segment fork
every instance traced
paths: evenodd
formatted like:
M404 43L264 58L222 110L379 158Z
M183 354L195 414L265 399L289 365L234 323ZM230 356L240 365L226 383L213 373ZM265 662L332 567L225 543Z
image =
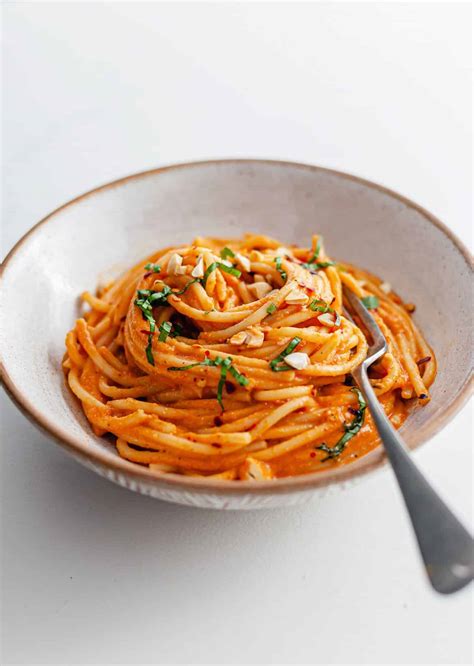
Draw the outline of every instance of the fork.
M472 580L474 572L473 549L473 541L469 533L442 500L414 463L401 437L391 423L375 394L367 374L368 368L388 351L387 342L378 325L368 310L353 292L344 286L344 295L352 311L357 314L369 333L372 340L366 359L352 372L352 376L363 395L370 410L373 420L393 469L409 514L427 574L432 587L439 593L450 594L462 588Z

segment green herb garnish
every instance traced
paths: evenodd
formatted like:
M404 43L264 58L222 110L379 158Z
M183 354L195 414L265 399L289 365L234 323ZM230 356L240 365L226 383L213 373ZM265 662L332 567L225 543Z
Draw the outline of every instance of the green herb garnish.
M220 251L220 255L222 259L226 259L229 257L235 258L235 253L228 247L226 246Z
M327 267L336 265L335 262L329 261L324 262L308 263L303 263L302 266L311 272L313 272Z
M267 308L266 311L269 315L273 314L277 309L277 307L274 303L270 303Z
M160 333L158 338L159 342L165 342L171 331L172 327L172 323L168 321L161 323L159 330Z
M277 372L281 371L292 370L293 368L284 363L282 363L285 357L289 355L302 340L298 337L294 337L283 351L274 359L269 364L272 371Z
M317 261L321 248L321 238L318 238L318 239L315 250L312 256L308 259L308 264L310 264Z
M195 278L191 280L179 291L176 291L172 292L173 294L178 296L184 294L191 285L195 283L200 281L200 279L199 278Z
M231 364L228 368L228 369L230 373L242 387L248 385L249 381L245 376L241 373L232 365Z
M170 333L169 332L170 337L175 338L175 337L184 335L184 331L183 327L178 323L176 322L172 324L172 329Z
M364 422L366 406L366 403L362 394L358 388L354 387L351 390L357 395L358 401L358 408L355 412L355 416L353 420L350 424L344 424L345 433L344 434L333 447L329 447L325 444L315 447L329 454L322 461L333 459L340 455L345 448L348 441L354 437L360 430Z
M227 266L226 264L218 262L218 268L223 271L235 276L236 277L240 277L242 272L233 266Z
M233 275L237 277L241 277L241 271L232 266L228 266L221 262L214 262L209 265L204 274L203 278L201 280L204 287L209 276L212 272L218 268L223 271Z
M153 264L149 263L145 265L145 269L154 273L159 273L161 270L161 266L157 264Z
M156 322L153 313L153 307L166 305L168 296L174 292L165 284L161 292L150 290L138 290L137 293L138 297L133 303L141 310L143 319L149 323L150 332L146 349L146 354L148 362L154 366L154 362L152 350L152 338L156 328Z
M217 388L217 399L222 409L224 409L222 399L222 394L228 371L232 375L241 386L246 386L250 381L232 365L232 359L228 357L224 359L218 355L215 359L206 358L203 362L198 362L183 366L174 366L166 368L169 371L185 371L200 366L220 367L221 369L219 381Z
M168 371L184 371L200 366L215 366L216 363L210 359L205 359L201 362L197 362L183 366L172 366L167 368ZM216 357L219 358L221 357Z
M217 400L222 410L224 410L224 407L222 399L222 395L227 375L227 372L232 362L229 357L223 360L222 359L220 377L217 388Z
M321 238L318 238L317 244L315 249L312 255L307 262L302 264L303 267L310 271L315 271L335 265L335 262L330 261L320 262L318 260L321 248Z
M282 268L282 257L276 257L274 260L276 264L276 268L280 275L283 280L286 281L287 279L287 275L286 271Z
M378 297L373 295L369 295L360 299L364 306L368 309L375 309L379 306L380 302Z
M154 360L152 348L153 334L154 333L150 333L148 337L148 343L146 349L146 354L148 362L153 366L155 365Z
M162 291L146 290L138 290L137 293L139 298L135 300L135 303L142 311L147 310L152 307L166 305L168 296L172 294L172 291L168 285L164 285Z
M309 306L312 311L317 311L323 313L330 313L335 315L335 321L334 326L339 326L341 322L339 313L338 313L326 303L323 300L313 299Z

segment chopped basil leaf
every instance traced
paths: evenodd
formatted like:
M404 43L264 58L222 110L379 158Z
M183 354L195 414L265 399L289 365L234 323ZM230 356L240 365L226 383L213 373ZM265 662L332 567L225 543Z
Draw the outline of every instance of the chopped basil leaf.
M204 359L204 361L190 364L185 366L174 366L166 368L169 371L179 371L188 370L200 366L205 366L220 367L221 369L220 377L217 389L217 399L222 409L224 409L222 401L222 394L228 370L240 385L244 386L248 385L249 380L232 365L232 359L228 357L224 359L218 355L215 359Z
M178 296L184 294L191 285L195 283L200 281L199 278L195 278L191 280L179 291L173 292L172 291L173 294Z
M280 275L283 280L286 281L287 279L287 275L286 271L282 268L282 257L276 257L274 260L276 264L276 268Z
M233 275L237 277L241 277L241 271L232 266L228 266L221 262L214 262L209 265L204 274L202 281L204 287L209 276L212 272L218 268L223 271Z
M323 313L330 313L334 315L335 319L334 326L340 326L341 321L339 313L337 312L323 301L317 299L313 299L309 306L312 311L317 311Z
M149 323L150 333L146 349L146 353L148 361L151 365L154 365L152 350L152 335L155 331L156 327L156 322L153 313L153 307L161 306L166 304L168 296L173 293L169 286L164 285L163 290L159 292L152 290L137 290L138 297L133 303L141 310L143 319ZM160 340L162 334L160 332Z
M152 306L148 298L143 296L140 298L135 300L135 305L141 310L143 319L149 322L150 332L153 333L155 329L155 320L153 315Z
M218 262L214 262L210 264L206 270L202 279L202 283L204 287L205 286L208 278L211 273L215 270L216 270L218 266Z
M154 360L152 348L153 333L150 333L148 337L148 343L146 349L146 354L148 362L153 366L155 365Z
M301 265L305 268L311 272L313 271L313 272L327 267L336 265L335 262L329 261L325 261L327 262L304 263Z
M345 448L348 441L354 437L360 430L364 422L366 406L367 406L363 396L359 389L354 386L351 390L357 395L358 401L358 409L353 420L350 424L344 424L345 433L344 434L333 447L329 447L325 444L315 447L329 454L322 461L333 459L340 455Z
M291 367L285 364L279 365L285 357L289 355L302 340L298 337L294 337L283 351L274 359L269 364L272 371L277 372L285 370L291 370Z
M241 386L246 386L249 384L249 380L232 365L229 366L229 371L231 374Z
M237 269L234 267L230 267L225 264L219 262L218 267L223 271L233 275L237 277L241 277L241 271Z
M364 306L368 309L375 309L379 306L380 302L378 297L373 295L372 295L367 296L360 299Z
M167 321L161 324L159 329L160 333L158 338L159 342L165 342L167 338L171 331L172 326L171 322Z
M270 303L267 308L266 311L267 313L271 315L272 314L277 310L277 306L273 303Z
M312 299L314 300L310 303L309 308L313 311L317 311L323 313L331 312L331 310L330 306L323 301L318 299Z
M318 239L315 250L313 254L308 261L308 264L310 264L317 261L321 248L321 238L318 238Z
M145 265L145 269L154 273L159 273L161 270L161 266L157 264L153 264L149 263Z
M218 383L217 392L217 399L222 410L224 411L224 407L222 399L223 388L224 388L227 372L230 367L232 362L229 357L221 361L221 367L220 378Z
M176 322L172 324L172 329L170 333L170 337L174 338L178 336L182 336L184 334L184 330L182 326L178 323Z
M235 258L235 253L229 248L228 247L224 247L220 252L220 255L222 259L226 259L229 257Z
M285 363L281 363L280 365L272 367L272 371L277 372L290 371L295 369Z
M215 366L215 362L210 359L205 359L205 360L201 362L197 362L190 364L182 366L172 366L167 368L168 371L184 371L200 366Z

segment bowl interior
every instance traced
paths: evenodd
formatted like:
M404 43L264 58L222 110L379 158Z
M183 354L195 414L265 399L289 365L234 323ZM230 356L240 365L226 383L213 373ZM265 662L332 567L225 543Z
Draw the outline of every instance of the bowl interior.
M415 319L437 354L440 372L433 387L431 403L411 415L402 432L409 446L416 446L439 429L458 406L472 366L469 304L470 266L457 241L420 208L389 191L344 174L302 165L260 161L226 161L182 165L134 176L93 191L54 212L19 244L6 263L2 290L1 355L8 386L33 414L92 458L99 453L114 462L118 456L110 443L93 435L75 399L65 387L60 363L64 352L64 337L78 315L78 295L85 290L94 290L100 275L117 273L158 247L186 242L198 235L238 236L249 230L274 235L284 243L308 244L312 232L323 233L327 249L332 256L364 267L389 281L405 300L416 303ZM370 464L369 455L350 466L352 474ZM137 466L121 461L124 469ZM319 484L326 473L318 474ZM380 450L370 455L380 458Z

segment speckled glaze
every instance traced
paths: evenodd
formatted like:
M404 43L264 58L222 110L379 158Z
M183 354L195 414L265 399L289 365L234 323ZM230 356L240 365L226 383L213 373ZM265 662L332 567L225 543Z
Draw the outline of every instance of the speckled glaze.
M417 303L416 319L437 355L440 370L429 405L411 415L401 432L411 449L425 441L441 428L463 404L470 392L472 369L470 296L472 265L468 252L449 230L424 209L389 190L347 174L301 164L252 160L228 160L185 164L146 172L103 186L66 204L41 221L14 247L3 264L0 351L4 386L23 413L84 465L125 488L166 501L207 508L230 509L264 508L300 504L315 495L337 490L385 462L380 448L349 466L327 472L264 483L236 483L160 474L120 458L111 444L93 435L78 403L65 386L61 366L65 335L78 315L78 295L86 289L94 290L99 276L111 270L116 274L157 247L189 241L196 235L237 236L248 230L274 235L286 243L308 243L312 232L323 233L329 254L368 269L390 282L405 299ZM29 292L28 309L18 307L17 294Z

